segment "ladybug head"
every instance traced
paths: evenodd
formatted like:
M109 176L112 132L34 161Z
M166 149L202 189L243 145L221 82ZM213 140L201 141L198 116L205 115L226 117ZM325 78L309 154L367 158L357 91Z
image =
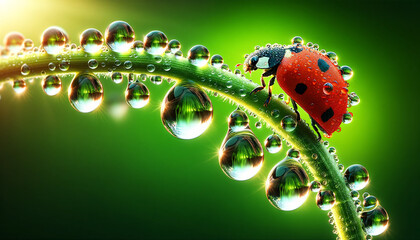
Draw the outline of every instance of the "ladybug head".
M257 50L249 55L245 60L244 65L244 71L246 72L250 72L259 69L270 69L279 65L282 60L284 56L285 52L284 48L282 46L274 47L270 47L265 47L258 50Z

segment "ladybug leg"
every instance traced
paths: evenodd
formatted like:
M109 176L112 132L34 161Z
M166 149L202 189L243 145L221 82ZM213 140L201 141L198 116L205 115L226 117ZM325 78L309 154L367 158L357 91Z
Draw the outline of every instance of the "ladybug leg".
M316 121L311 117L310 116L311 120L311 124L313 128L317 134L318 138L317 140L320 141L321 139L321 135L318 128L316 124Z
M254 94L264 89L266 86L265 82L263 78L264 78L264 75L261 76L261 81L262 87L258 87L254 89L250 92L250 95Z
M300 113L298 111L298 107L295 101L292 99L291 102L292 100L293 107L295 112L297 116L297 121L300 121L301 120L300 115Z
M274 85L275 81L275 76L273 76L270 80L268 88L269 92L268 90L268 97L265 102L264 105L266 107L267 107L271 100L272 96L272 86Z

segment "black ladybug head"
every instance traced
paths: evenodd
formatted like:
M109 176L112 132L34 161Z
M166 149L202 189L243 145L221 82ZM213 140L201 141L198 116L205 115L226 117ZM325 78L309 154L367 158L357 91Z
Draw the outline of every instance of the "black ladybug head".
M274 47L265 47L258 50L257 50L249 55L245 60L244 65L244 71L246 72L250 72L259 69L270 69L279 65L282 60L284 56L285 52L284 48L281 46L278 46Z

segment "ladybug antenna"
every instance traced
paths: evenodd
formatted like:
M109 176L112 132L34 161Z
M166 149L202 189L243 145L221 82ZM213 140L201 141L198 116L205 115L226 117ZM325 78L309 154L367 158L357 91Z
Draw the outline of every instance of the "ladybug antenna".
M236 68L237 68L242 65L244 64L238 63L240 64L236 64Z

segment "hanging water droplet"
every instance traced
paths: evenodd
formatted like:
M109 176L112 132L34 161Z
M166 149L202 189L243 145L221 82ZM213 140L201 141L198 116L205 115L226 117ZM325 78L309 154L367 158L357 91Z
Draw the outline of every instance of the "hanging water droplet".
M303 46L304 43L303 38L299 36L295 36L292 40L292 44L302 44Z
M88 67L91 69L96 69L98 66L99 65L97 60L95 59L90 59L88 62Z
M217 68L221 68L221 65L222 67L224 61L222 56L217 54L215 56L214 54L211 58L211 65Z
M349 101L351 106L355 106L359 104L360 103L360 99L356 93L353 92L349 94Z
M15 92L15 93L19 94L23 93L26 89L26 83L25 81L21 79L18 79L13 81L13 89Z
M329 190L322 190L318 192L316 199L317 206L322 210L329 210L334 206L335 202L335 193Z
M281 124L282 128L287 132L291 132L296 129L297 124L295 120L292 116L286 116L282 119Z
M338 58L336 53L331 51L329 52L327 52L326 55L330 60L334 61L338 61Z
M25 63L25 65L24 63L21 67L21 74L25 76L29 74L31 70L29 66Z
M123 78L123 75L119 72L114 72L111 77L114 82L118 84L122 82Z
M250 129L246 129L244 130L235 132L229 131L223 142L219 151L219 163L224 173L229 177L235 180L241 181L249 179L256 175L261 168L263 163L264 157L262 146Z
M266 184L266 195L271 204L278 209L288 211L293 210L301 206L306 200L308 196L309 192L309 178L307 174L300 163L290 158L286 158L277 164L270 172L267 179Z
M42 88L45 93L50 96L52 96L56 95L61 91L62 85L61 79L58 76L54 75L47 75L42 81Z
M343 77L344 81L345 79L346 81L351 79L353 75L353 71L349 66L343 65L345 66L341 66L341 73Z
M181 49L181 44L178 40L174 39L170 40L172 41L169 41L167 49L168 48L172 54L174 54L179 50Z
M7 34L4 39L4 43L5 47L10 54L16 54L22 50L24 46L23 45L24 40L25 40L23 35L21 33L15 32L11 32Z
M59 53L63 50L64 50L65 45L68 43L69 39L67 34L63 29L59 27L54 26L46 29L43 33L41 39L41 47L48 53L46 54L54 55Z
M181 82L170 89L166 95L161 106L161 117L163 124L169 133L178 138L183 139L192 139L199 136L208 128L211 123L213 114L213 109L211 101L204 91L197 85L192 82Z
M274 154L274 153L278 153L281 149L282 148L282 144L280 136L274 133L273 134L268 136L265 141L265 147L268 152Z
M344 174L344 178L349 186L350 190L360 190L364 188L369 182L369 175L367 169L361 165L357 164L355 164L350 166L345 170Z
M86 30L80 35L80 44L84 51L92 54L96 53L100 51L103 44L104 40L102 33L98 30L93 28L90 28Z
M68 90L68 94L69 100L74 109L80 112L86 113L90 112L94 110L102 103L103 97L103 88L101 83L97 77L92 74L86 73L78 73L73 79L70 85Z
M113 21L107 28L105 32L105 39L106 43L111 50L115 52L121 53L125 53L129 51L131 48L134 41L135 35L133 28L126 22L122 21Z
M357 200L359 197L359 192L356 190L352 190L350 193L351 196L353 200Z
M323 88L323 92L327 95L328 95L332 92L334 87L333 86L330 82L328 82L324 84Z
M231 113L228 119L228 125L230 130L234 132L241 131L247 128L249 128L249 120L247 114L243 111L238 108L239 109L237 109Z
M128 104L130 106L137 109L143 107L149 103L150 95L148 88L142 83L138 81L137 81L130 83L127 87L125 94L126 101Z
M299 151L293 148L289 149L287 152L287 156L292 159L297 160L299 160L301 157L301 155Z
M148 64L147 67L146 66L148 72L154 72L155 70L155 66L152 64Z
M199 67L202 67L206 65L209 59L210 54L208 49L204 46L200 45L196 45L190 49L188 53L188 58L191 63L192 64Z
M31 50L34 46L34 42L30 39L25 39L23 43L24 49L27 51Z
M384 232L388 228L389 218L388 214L385 209L381 206L378 206L377 208L371 211L361 213L361 219L366 231L369 235L377 236Z
M160 85L162 82L162 77L160 76L152 76L150 79L153 84Z
M364 211L370 211L376 208L379 204L379 203L378 199L374 196L371 195L364 198L363 205Z
M348 113L343 114L343 118L342 122L345 124L348 124L352 122L353 116L352 114L347 112Z
M138 53L142 53L144 50L144 45L142 41L136 40L138 41L134 41L133 46L134 50Z
M318 181L315 180L311 182L310 187L310 188L312 192L319 192L321 188L321 183Z
M158 55L162 55L165 51L166 48L168 44L168 39L164 33L160 31L155 30L148 33L144 38L144 45L145 49L149 54Z

